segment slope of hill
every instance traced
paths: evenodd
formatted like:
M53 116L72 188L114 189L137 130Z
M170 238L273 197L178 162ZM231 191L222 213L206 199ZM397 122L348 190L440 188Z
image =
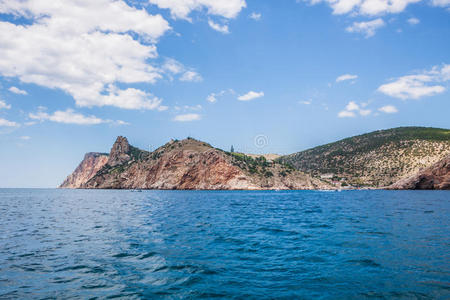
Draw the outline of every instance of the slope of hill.
M388 187L388 189L415 189L425 189L430 190L439 189L450 190L450 154L449 156L427 168L414 175L411 177L403 179Z
M240 153L230 153L214 148L206 143L189 138L181 141L172 141L152 152L143 151L128 144L127 138L118 137L109 154L106 163L100 162L94 163L88 154L85 159L76 170L61 186L61 188L129 189L168 189L233 190L290 189L328 189L332 186L280 163L270 162L263 157L253 158Z
M450 130L445 129L418 127L402 127L378 131L349 138L279 158L279 162L289 164L299 170L317 177L326 177L343 185L349 185L357 187L367 186L372 187L380 187L387 186L403 178L411 176L416 173L422 168L428 167L442 159L450 153Z

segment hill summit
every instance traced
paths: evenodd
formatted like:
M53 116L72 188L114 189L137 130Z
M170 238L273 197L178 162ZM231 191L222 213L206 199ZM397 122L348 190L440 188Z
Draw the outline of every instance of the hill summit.
M378 131L348 138L339 141L289 155L279 158L279 162L292 165L297 169L316 177L332 181L338 186L369 187L386 187L403 178L409 177L443 159L450 153L450 130L446 129L419 127L400 127L392 129Z

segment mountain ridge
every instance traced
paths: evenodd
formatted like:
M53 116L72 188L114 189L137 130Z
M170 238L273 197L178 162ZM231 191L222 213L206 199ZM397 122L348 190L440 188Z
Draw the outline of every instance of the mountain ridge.
M212 190L223 189L228 190L295 189L378 188L388 188L395 183L412 177L422 170L430 167L450 155L450 130L446 129L425 127L400 127L392 129L380 130L348 138L299 152L268 160L265 156L223 151L207 143L190 138L181 141L173 140L151 152L140 149L130 145L125 137L119 136L108 154L100 153L87 153L81 163L60 187L67 188L142 189L189 189Z
M65 188L112 189L178 189L189 190L193 189L206 190L225 190L304 189L332 189L333 186L318 179L313 179L308 175L293 169L280 163L271 162L262 157L254 158L241 153L230 153L213 147L206 143L189 138L181 141L173 140L160 147L152 152L145 151L129 145L127 138L119 136L110 151L107 160L103 159L95 164L88 155L89 161L82 161L73 174L69 175L70 180L66 180L60 187ZM85 172L81 172L84 166L86 168ZM94 175L92 170L97 170Z

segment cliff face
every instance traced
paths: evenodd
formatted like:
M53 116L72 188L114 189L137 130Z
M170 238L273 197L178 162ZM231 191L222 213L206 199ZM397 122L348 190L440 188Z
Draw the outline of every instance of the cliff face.
M77 188L110 189L173 189L188 190L192 189L209 190L248 190L275 189L330 189L330 185L281 164L269 162L262 158L255 159L242 154L229 153L216 149L205 143L191 139L180 141L173 141L152 152L143 151L129 145L125 138L119 137L112 149L108 160L96 174L83 182L79 180Z
M103 168L103 166L107 163L108 159L108 155L99 153L87 153L82 161L72 174L68 176L66 180L61 184L60 188L79 188L83 184L96 175L99 170Z
M430 167L423 170L418 173L414 176L403 179L388 187L388 189L407 189L420 190L424 189L429 190L439 189L444 190L450 190L450 155L444 159L438 162Z

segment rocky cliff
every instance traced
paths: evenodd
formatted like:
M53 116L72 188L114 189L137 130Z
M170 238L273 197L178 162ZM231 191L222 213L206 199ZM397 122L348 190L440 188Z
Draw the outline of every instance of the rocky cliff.
M446 158L427 168L418 172L418 173L413 176L403 179L388 187L388 189L404 189L423 190L421 189L432 190L439 189L450 190L450 156L447 156Z
M71 175L69 175L65 181L61 185L62 188L77 188L84 184L97 174L98 171L103 168L108 161L108 155L100 153L95 153L87 153L82 161Z
M253 158L243 154L226 152L215 148L206 143L189 138L181 141L172 141L152 152L144 151L130 145L125 137L118 137L106 161L101 168L96 171L94 175L90 176L92 169L88 167L83 173L83 166L88 164L82 163L69 178L76 176L76 184L67 185L66 182L60 187L67 188L112 189L173 189L190 190L194 189L207 190L251 190L274 189L330 189L332 186L283 164L268 161L263 157Z

